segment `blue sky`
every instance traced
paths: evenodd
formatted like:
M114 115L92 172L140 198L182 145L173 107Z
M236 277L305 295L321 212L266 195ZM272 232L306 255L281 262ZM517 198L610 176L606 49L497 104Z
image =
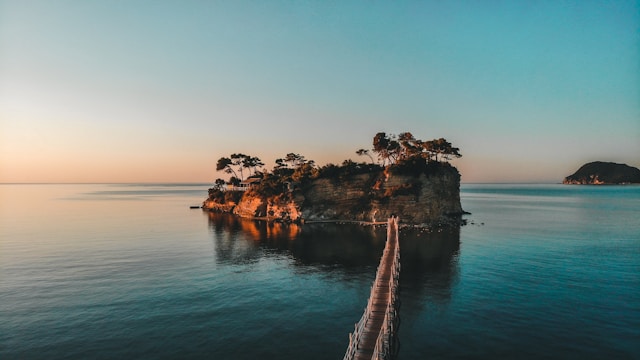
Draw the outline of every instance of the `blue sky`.
M373 136L380 131L395 133L409 131L423 140L444 137L461 149L462 158L455 161L464 182L559 182L587 161L601 160L640 166L640 1L626 1L198 1L0 1L0 182L62 182L211 181L225 174L215 172L216 159L238 151L259 157L269 164L289 152L298 152L321 164L357 158L356 149L370 147Z

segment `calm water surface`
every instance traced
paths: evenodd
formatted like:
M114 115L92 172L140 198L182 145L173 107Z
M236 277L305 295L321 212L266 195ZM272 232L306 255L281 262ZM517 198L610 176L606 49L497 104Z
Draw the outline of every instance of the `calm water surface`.
M188 208L201 202L206 194L207 184L0 185L0 359L84 359L88 358L187 359L339 359L347 348L348 334L362 313L384 244L385 229L342 225L280 226L210 214ZM399 359L432 358L640 358L640 186L582 187L556 185L462 185L462 199L470 224L459 229L429 232L403 228L401 235L402 260Z

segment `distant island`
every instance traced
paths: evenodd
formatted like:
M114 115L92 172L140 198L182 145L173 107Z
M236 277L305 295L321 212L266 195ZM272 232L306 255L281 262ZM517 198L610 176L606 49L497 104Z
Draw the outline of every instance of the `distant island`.
M613 184L631 184L640 183L640 169L623 164L596 161L588 163L579 168L575 173L564 178L563 184L577 184L590 185Z
M261 170L264 164L258 157L238 153L218 159L216 170L231 174L230 180L217 179L202 207L209 211L230 213L243 217L285 222L342 221L381 222L393 215L399 215L404 223L432 225L459 224L463 213L460 201L460 175L456 168L449 163L450 158L461 157L459 150L443 138L426 141L416 139L409 131L396 135L380 132L374 136L372 150L360 149L355 153L370 160L366 162L356 162L347 159L340 165L330 164L320 167L300 154L288 153L285 157L275 160L275 166L271 171Z

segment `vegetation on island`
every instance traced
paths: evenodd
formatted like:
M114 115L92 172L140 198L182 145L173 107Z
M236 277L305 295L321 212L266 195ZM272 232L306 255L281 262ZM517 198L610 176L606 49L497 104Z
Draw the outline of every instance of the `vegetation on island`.
M624 164L596 161L585 164L578 169L575 173L564 178L563 183L568 184L594 185L609 184L635 184L640 183L640 169Z
M213 187L209 189L209 199L219 203L238 203L244 194L283 199L292 196L296 189L303 189L316 179L330 179L334 181L342 181L355 175L387 172L391 174L397 174L418 176L432 174L445 167L451 167L448 161L462 156L459 149L443 138L424 141L416 138L409 132L404 132L397 135L380 132L374 136L371 149L360 149L355 152L358 156L367 157L371 161L357 162L350 159L345 160L339 165L330 163L323 166L316 165L315 161L306 159L303 155L296 153L289 153L275 160L275 165L271 171L264 169L264 164L260 158L236 152L228 157L222 157L217 161L216 170L232 175L228 181L218 177ZM239 191L241 184L250 182L251 186L245 191ZM413 189L403 189L409 192Z

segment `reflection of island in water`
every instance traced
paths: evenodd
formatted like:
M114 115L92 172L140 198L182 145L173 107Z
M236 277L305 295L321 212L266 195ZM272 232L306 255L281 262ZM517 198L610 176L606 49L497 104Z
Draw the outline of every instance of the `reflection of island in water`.
M215 236L215 249L218 262L228 264L254 262L265 256L274 255L285 256L294 259L294 265L321 265L346 268L367 266L372 268L373 276L383 251L386 239L386 227L377 227L348 224L308 224L302 225L275 223L246 219L227 214L221 214L208 212L209 224ZM401 258L401 277L400 282L404 310L410 310L413 299L418 303L423 303L425 298L440 302L450 300L451 288L458 275L457 261L460 248L460 227L455 227L439 231L428 232L418 228L402 228L400 234Z
M361 226L352 224L308 224L302 225L278 223L246 219L227 214L207 213L209 220L209 225L215 235L215 249L218 263L243 263L256 261L261 257L270 254L276 254L293 258L296 265L323 265L348 267L363 266L377 266L385 244L386 236L386 228L380 227Z
M401 274L400 281L403 303L403 313L411 308L414 300L417 304L424 304L425 299L437 302L448 302L451 297L451 287L457 281L458 273L458 260L460 248L460 227L453 227L438 231L424 232L418 229L404 229L400 234L401 262Z

